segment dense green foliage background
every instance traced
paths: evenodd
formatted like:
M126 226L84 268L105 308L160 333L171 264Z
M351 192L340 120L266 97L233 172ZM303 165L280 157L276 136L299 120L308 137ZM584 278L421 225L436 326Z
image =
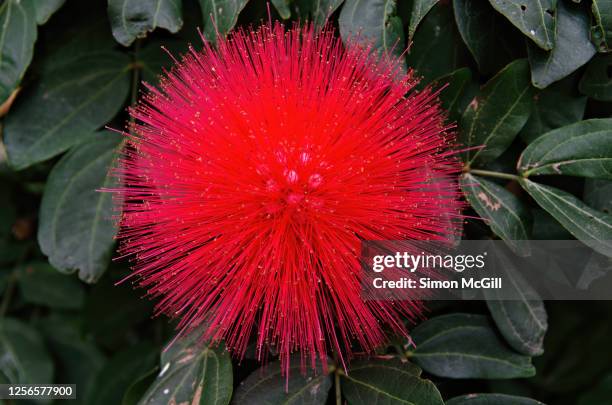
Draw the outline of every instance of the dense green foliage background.
M0 151L0 383L77 383L78 404L193 403L210 404L323 403L460 405L501 404L609 404L612 397L612 306L607 302L497 302L432 303L429 318L412 330L417 349L398 339L373 358L357 358L347 376L330 357L331 375L301 375L297 361L287 384L274 361L262 372L250 353L239 364L220 348L199 348L191 337L160 351L175 333L166 319L152 318L152 305L126 284L114 285L129 272L126 261L111 262L115 231L110 194L95 191L111 184L106 175L121 139L103 127L125 128L125 108L136 100L142 80L153 83L171 60L159 47L163 45L175 55L200 42L196 26L212 39L214 19L221 33L269 18L264 0L3 0L0 6L0 97L3 141ZM529 255L529 239L580 239L598 252L573 276L588 285L609 270L612 249L612 59L612 0L413 0L271 0L272 19L313 21L320 27L328 19L344 39L361 31L360 41L373 41L382 52L401 52L410 43L406 61L428 84L447 85L440 97L466 146L480 146L464 153L465 171L461 179L470 214L485 219L467 221L464 234L470 238L502 238L517 254Z

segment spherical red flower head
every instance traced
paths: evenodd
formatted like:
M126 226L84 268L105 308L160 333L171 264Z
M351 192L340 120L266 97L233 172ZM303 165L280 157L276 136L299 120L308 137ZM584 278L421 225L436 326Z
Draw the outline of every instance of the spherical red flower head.
M260 354L273 346L287 368L291 352L297 351L314 366L316 358L325 359L330 350L346 355L354 343L368 352L385 343L388 332L406 334L404 320L420 316L420 304L415 301L369 300L361 294L360 244L362 240L447 239L458 229L452 219L459 211L456 182L449 177L459 169L452 148L453 138L432 90L413 91L416 81L411 71L403 73L398 59L379 57L377 53L356 45L344 46L329 29L317 34L311 26L288 29L271 23L253 32L236 32L213 48L207 43L202 51L191 50L162 80L158 90L151 87L138 105L129 112L136 121L116 172L125 184L115 192L122 198L121 252L135 257L135 277L151 296L158 297L157 311L179 318L182 332L205 325L202 339L221 340L240 357L254 333Z

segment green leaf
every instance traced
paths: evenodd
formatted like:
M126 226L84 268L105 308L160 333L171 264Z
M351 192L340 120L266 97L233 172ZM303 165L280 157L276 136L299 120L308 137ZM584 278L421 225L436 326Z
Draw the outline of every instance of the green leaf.
M155 380L159 370L159 366L155 366L155 367L139 377L127 388L122 400L121 405L134 405L138 404L140 400L143 396L150 386Z
M468 68L461 68L449 74L434 80L432 86L437 87L444 85L449 85L443 89L439 96L443 109L448 112L450 121L455 122L458 120L476 91L477 86L472 79L472 71Z
M127 55L112 51L91 51L73 56L71 59L56 61L49 59L57 65L48 72L44 72L36 85L21 94L5 120L4 138L9 160L15 169L22 169L57 155L90 136L95 130L110 120L121 108L128 94L130 78Z
M590 41L589 34L589 18L584 9L576 5L567 5L561 0L557 6L556 45L552 50L548 51L543 50L532 43L528 43L528 52L531 69L531 79L534 87L543 88L567 76L589 61L597 51Z
M551 174L579 176L583 177L612 179L612 119L592 119L583 121L550 131L532 142L523 152L517 164L517 170L525 177L534 175Z
M203 32L207 40L214 42L216 41L216 35L215 24L219 33L223 38L236 24L239 14L246 5L249 0L199 0L200 6L202 11L204 30Z
M129 347L114 355L97 374L92 388L87 394L87 399L86 403L89 405L97 405L120 404L124 394L134 379L142 375L154 366L157 353L157 348L149 343L139 343Z
M291 17L290 2L290 0L271 0L272 3L282 19L287 19Z
M38 25L42 25L46 23L53 14L62 7L66 0L47 0L41 1L39 0L35 2L35 6L36 20Z
M545 50L551 50L555 44L555 16L557 0L489 0L491 4L496 10L502 14L525 35L538 45L541 48Z
M546 310L540 296L522 276L511 260L501 251L498 256L502 271L506 273L504 277L505 290L514 291L513 295L520 298L520 300L502 300L499 291L486 289L483 291L490 312L499 330L511 347L520 353L532 356L540 355L544 352L543 341L548 327Z
M588 206L571 194L556 188L536 183L524 178L520 183L536 202L549 213L575 237L598 252L612 257L612 215L603 213Z
M63 309L79 309L83 306L85 294L83 287L75 278L60 274L56 271L47 262L33 262L24 266L19 275L19 284L22 296L25 302Z
M543 403L536 400L524 397L502 394L470 394L453 398L447 401L446 400L446 405L544 405Z
M189 335L176 341L170 346L162 351L160 363L160 373L139 402L139 404L157 404L161 405L169 403L200 403L210 405L227 405L232 397L233 381L232 366L230 356L224 348L216 348L208 347L201 342L201 330L197 329Z
M338 21L341 36L344 42L351 40L360 42L366 46L370 45L382 52L398 55L404 52L404 39L403 26L401 20L396 14L396 0L346 0L342 8Z
M152 84L157 84L164 69L170 69L174 63L172 59L162 47L175 56L185 53L188 49L187 43L180 39L171 38L160 41L148 41L144 47L138 51L135 57L136 63L140 64L142 68L141 72L143 81Z
M37 38L37 34L35 0L5 0L0 6L0 25L2 29L0 35L0 104L7 100L13 91L19 84L32 59L35 42Z
M553 129L559 128L582 120L585 112L587 97L576 96L565 90L565 81L561 81L550 86L538 93L535 99L534 107L528 120L519 135L526 143L530 143L545 133Z
M77 384L77 400L71 400L71 404L86 404L85 399L86 393L91 389L95 376L102 368L106 360L105 356L93 343L84 336L81 330L81 321L78 316L74 318L69 318L64 316L52 315L38 322L41 328L58 367L58 374L54 383Z
M612 54L608 54L604 55L597 55L590 61L584 74L580 81L579 86L580 92L596 100L603 101L612 101L612 75L609 73L612 69Z
M326 375L321 372L322 364L318 360L316 364L317 374L310 370L303 376L299 358L291 358L288 377L282 376L280 362L274 362L261 369L256 370L241 383L232 402L238 404L277 405L318 404L324 404L332 384L330 375Z
M469 56L459 36L454 20L452 9L448 4L439 3L431 10L423 20L413 39L412 45L407 57L407 64L416 71L417 76L423 76L423 84L450 73L463 66L467 66Z
M584 193L583 197L586 204L596 209L612 215L612 181L596 179L585 179Z
M480 149L467 151L465 155L466 162L470 165L477 165L492 161L501 155L510 145L529 117L533 103L534 90L529 81L529 67L526 60L522 59L512 62L489 81L467 107L461 120L461 130L462 143L469 147L484 147Z
M612 50L612 1L608 0L592 0L592 13L596 24L592 27L591 34L591 38L593 42L597 47L600 52L606 52Z
M464 193L469 203L479 215L486 220L495 234L499 236L511 247L513 251L522 256L528 256L531 252L529 239L532 220L531 213L522 201L508 190L492 182L465 172L461 179L461 185Z
M12 384L48 384L53 382L53 363L44 345L41 337L37 331L30 326L23 323L15 319L3 318L0 321L0 379L3 378Z
M306 20L310 19L314 24L315 26L320 28L324 26L327 21L329 16L337 10L344 0L319 0L315 1L307 0L296 0L293 2L297 3L297 10L301 19Z
M114 180L107 174L112 164L120 137L107 132L102 132L92 141L78 146L63 157L51 171L45 189L41 205L38 238L42 252L48 256L50 263L60 271L68 273L78 270L80 279L89 283L97 281L108 265L116 231L116 225L112 219L113 210L112 195L108 192L100 192L99 189L112 186Z
M426 321L413 330L412 335L416 345L416 349L412 356L415 362L425 370L440 377L459 378L475 378L498 379L529 377L535 375L535 369L532 364L529 357L517 354L508 348L504 342L500 340L494 331L491 324L485 316L456 313L448 315L439 316Z
M596 386L580 396L578 403L578 405L586 405L603 404L607 403L612 396L612 372L603 378Z
M464 42L478 64L479 71L485 74L490 74L498 71L511 61L519 56L517 51L525 45L513 35L514 28L501 16L495 12L487 1L477 0L454 0L453 5L455 19L459 31Z
M182 0L108 0L108 14L112 29L113 35L117 41L124 46L128 46L134 42L137 38L142 38L159 27L166 29L172 33L178 32L182 26Z
M413 3L409 26L409 40L412 40L419 24L436 3L438 3L438 0L414 0Z
M347 374L342 374L341 385L343 394L350 405L390 404L419 405L443 405L444 403L439 392L434 384L430 381L420 377L421 370L417 367L410 363L403 363L398 359L391 359L387 360L368 360L352 362Z

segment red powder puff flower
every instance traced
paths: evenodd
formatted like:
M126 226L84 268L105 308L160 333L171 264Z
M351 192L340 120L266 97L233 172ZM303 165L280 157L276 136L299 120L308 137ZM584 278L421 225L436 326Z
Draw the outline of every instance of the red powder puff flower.
M331 350L347 357L354 342L368 352L384 343L389 332L407 335L403 319L416 319L422 311L418 301L380 301L361 296L360 240L448 239L458 230L453 220L460 208L455 181L449 179L459 169L451 148L454 139L437 101L437 94L430 90L414 91L417 81L412 72L402 72L398 59L383 57L356 45L343 46L330 29L318 34L311 26L286 30L281 24L269 25L252 32L237 32L200 51L191 50L159 83L159 89L150 87L140 103L129 112L135 120L116 172L124 186L114 191L122 201L120 252L135 258L134 277L150 296L159 298L157 312L180 318L179 327L183 333L205 324L202 340L222 341L238 356L242 356L254 331L260 355L272 346L279 352L285 371L294 350L313 366Z

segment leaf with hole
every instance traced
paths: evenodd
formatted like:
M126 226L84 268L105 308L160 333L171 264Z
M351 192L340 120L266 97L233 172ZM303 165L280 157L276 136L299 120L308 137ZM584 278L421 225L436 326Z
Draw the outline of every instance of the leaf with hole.
M567 76L589 61L596 52L595 46L590 42L589 33L589 18L586 12L580 6L567 4L562 1L557 6L556 46L550 51L543 50L532 43L528 43L528 52L531 69L531 77L533 85L539 88L543 88Z
M532 221L531 213L526 205L515 195L506 189L492 182L466 172L461 178L461 187L469 203L480 216L485 219L495 234L499 236L520 256L526 256L530 254L530 233Z
M526 60L522 59L511 63L490 80L486 84L470 103L463 114L460 125L461 129L461 140L464 145L475 149L471 149L464 153L465 160L469 165L476 166L493 160L500 156L511 144L528 119L533 105L534 90L529 80L529 67Z
M411 334L417 347L412 356L416 363L428 372L441 377L456 378L474 378L499 379L529 377L535 375L535 370L528 356L521 355L511 350L496 334L491 323L485 316L456 313L432 318L426 321L413 330Z
M557 0L489 0L491 4L496 10L502 14L525 35L529 38L541 48L545 50L551 50L555 44L555 16Z
M550 131L532 142L523 152L517 164L517 169L524 177L545 174L567 175L594 178L612 179L612 119L593 119L583 121Z
M157 28L162 28L166 29L172 33L178 32L182 26L182 0L108 0L108 14L112 29L113 35L118 42L125 46L129 46L138 38L144 38L148 32L151 32Z
M612 215L593 209L568 192L549 186L536 183L528 179L523 179L520 183L536 202L549 213L575 237L601 254L612 257Z
M106 187L112 187L114 180L106 175L113 162L120 137L113 133L102 132L92 141L78 146L63 157L52 170L45 188L41 205L38 238L42 252L49 257L49 262L60 271L70 273L78 270L80 279L87 282L95 282L107 268L110 258L116 232L116 225L112 219L113 211L112 197L110 193L98 191Z

